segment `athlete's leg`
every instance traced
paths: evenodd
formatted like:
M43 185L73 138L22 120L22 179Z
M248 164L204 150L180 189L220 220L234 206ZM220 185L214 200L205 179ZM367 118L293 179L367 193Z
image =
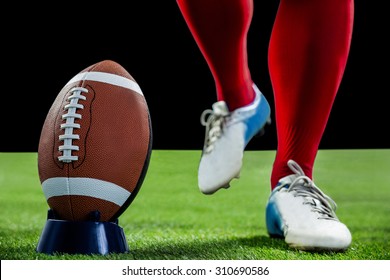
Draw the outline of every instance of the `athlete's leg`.
M273 168L271 180L271 188L275 187L279 179L291 173L290 169L287 165L288 160L292 159L299 163L306 175L311 178L313 167L319 144L321 139L337 92L343 75L350 47L354 10L354 0L281 0L274 25L270 43L269 56L269 64L270 74L274 91L276 120L278 143L277 153Z
M281 0L270 42L269 61L270 74L274 91L278 146L271 177L271 186L273 190L269 198L266 209L266 221L268 233L272 236L282 237L291 246L307 250L344 250L348 248L352 238L348 228L339 221L335 213L335 202L316 186L312 179L313 166L320 142L337 92L344 72L351 40L353 17L353 0Z
M213 110L206 110L202 117L202 124L206 126L205 141L198 172L198 181L200 190L206 194L211 194L221 188L228 188L231 180L239 176L241 168L244 148L253 136L260 131L269 119L270 109L267 101L258 88L253 84L248 67L247 56L247 34L252 17L253 9L253 0L177 0L180 9L194 38L207 62L215 81L218 101L213 106Z
M218 101L224 100L227 104L230 111L248 104L254 100L254 92L252 86L252 81L247 62L247 34L252 17L253 9L253 0L177 0L178 5L183 16L213 75L215 82Z

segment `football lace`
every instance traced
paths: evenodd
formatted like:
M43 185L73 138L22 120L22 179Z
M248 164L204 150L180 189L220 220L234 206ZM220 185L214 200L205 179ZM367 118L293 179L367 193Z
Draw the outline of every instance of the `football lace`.
M72 151L79 151L79 146L73 144L73 140L81 139L79 135L74 133L74 129L80 129L80 124L75 122L76 119L81 119L83 115L76 113L77 109L83 110L84 106L78 103L80 99L82 100L86 100L86 96L81 94L89 91L85 88L81 87L75 87L70 90L71 94L67 99L70 102L63 107L66 113L61 116L64 121L60 127L65 133L59 136L59 140L63 141L63 145L59 145L59 150L63 154L57 158L59 161L67 163L78 160L78 156L72 155Z

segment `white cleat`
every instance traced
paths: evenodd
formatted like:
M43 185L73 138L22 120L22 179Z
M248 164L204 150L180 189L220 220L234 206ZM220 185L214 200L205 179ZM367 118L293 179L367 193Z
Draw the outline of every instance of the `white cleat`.
M266 223L268 232L271 237L275 237L284 238L286 243L295 248L303 250L314 251L344 251L350 246L352 239L350 231L344 224L340 222L335 213L336 205L334 201L317 187L309 177L305 176L300 166L294 160L289 160L288 165L295 174L284 177L280 180L277 186L270 195L266 209Z
M229 111L225 102L221 101L214 103L211 110L206 110L202 113L201 120L202 125L206 126L206 130L205 141L199 166L198 173L198 182L200 191L205 194L211 194L222 188L228 188L231 180L239 177L242 165L243 153L246 146L253 136L261 132L266 123L270 123L270 107L266 99L255 85L253 85L256 95L255 99L251 104L237 109L232 112Z

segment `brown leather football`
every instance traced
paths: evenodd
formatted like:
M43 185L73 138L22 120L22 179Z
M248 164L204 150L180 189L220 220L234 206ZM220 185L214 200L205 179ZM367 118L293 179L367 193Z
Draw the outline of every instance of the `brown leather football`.
M131 75L119 64L110 60L104 60L81 71L64 86L55 99L46 117L41 133L38 150L38 168L41 185L49 206L58 219L73 221L88 221L92 213L100 212L100 221L113 221L121 215L132 202L141 186L147 171L152 149L152 133L151 120L146 100L140 87Z

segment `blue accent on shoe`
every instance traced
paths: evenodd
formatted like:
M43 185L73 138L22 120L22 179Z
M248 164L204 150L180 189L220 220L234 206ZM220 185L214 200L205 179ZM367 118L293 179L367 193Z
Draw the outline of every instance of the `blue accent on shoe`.
M244 120L245 125L246 123L247 129L245 135L245 145L247 145L254 135L256 135L265 125L269 120L270 118L270 108L269 104L264 95L261 95L259 105L256 109L255 114L250 117L249 118Z
M266 209L266 224L268 232L270 236L284 238L284 233L282 227L282 221L281 216L278 210L276 205L273 200L271 195L270 201L269 199Z

